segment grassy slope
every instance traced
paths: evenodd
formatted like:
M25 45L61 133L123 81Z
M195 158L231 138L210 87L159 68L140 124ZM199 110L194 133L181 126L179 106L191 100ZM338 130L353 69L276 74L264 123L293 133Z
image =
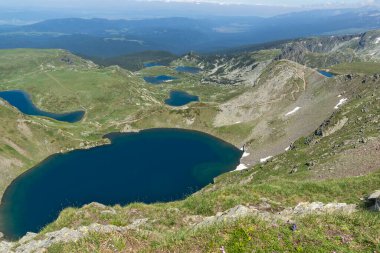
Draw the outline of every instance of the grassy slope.
M216 252L221 252L220 247L224 247L226 252L232 253L249 252L354 252L378 252L379 248L379 238L380 234L379 215L360 212L353 215L332 215L308 216L297 220L298 231L292 232L287 224L281 223L273 225L256 218L246 218L233 223L218 224L196 231L183 230L161 234L133 231L126 234L113 233L106 236L94 233L87 238L71 244L56 244L47 250L52 253L65 252Z
M352 63L344 63L336 65L330 67L331 71L338 74L349 74L353 73L370 74L379 74L380 72L380 63L370 62L354 62Z

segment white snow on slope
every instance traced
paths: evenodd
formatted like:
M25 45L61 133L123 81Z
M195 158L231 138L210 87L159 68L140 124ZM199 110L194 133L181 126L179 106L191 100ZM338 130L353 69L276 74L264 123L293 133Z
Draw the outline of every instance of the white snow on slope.
M342 98L334 108L337 109L342 105L347 102L348 99L346 98Z
M260 162L263 163L267 161L273 157L271 156L267 156L269 157L262 158L261 157Z
M244 170L249 168L244 164L239 164L241 165L238 165L236 169L235 170L235 171L239 171Z
M249 156L250 154L251 153L244 152L242 156L244 158Z
M300 107L296 107L296 108L284 115L287 116L291 115L295 113L302 108Z

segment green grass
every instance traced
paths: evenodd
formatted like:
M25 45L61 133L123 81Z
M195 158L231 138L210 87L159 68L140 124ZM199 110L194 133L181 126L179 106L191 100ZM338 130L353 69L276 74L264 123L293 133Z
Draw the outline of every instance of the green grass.
M350 74L354 73L367 74L376 74L380 73L380 63L370 62L354 62L352 63L344 63L332 66L330 68L333 73L342 74Z
M197 230L182 230L174 232L165 232L160 234L139 232L113 233L108 235L94 234L75 243L53 245L48 251L49 253L62 252L122 252L126 251L135 252L219 252L222 246L228 253L251 252L373 252L380 250L380 216L361 211L353 215L334 215L308 216L297 220L297 229L294 233L286 222L273 225L256 218L245 218L235 222L219 224Z

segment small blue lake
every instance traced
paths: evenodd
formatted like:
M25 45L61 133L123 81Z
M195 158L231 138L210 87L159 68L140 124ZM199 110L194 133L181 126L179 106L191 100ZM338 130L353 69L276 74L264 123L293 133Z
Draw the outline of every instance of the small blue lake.
M14 90L10 91L4 91L0 92L0 98L4 99L10 104L15 107L21 112L28 115L35 116L42 116L51 118L60 121L72 123L80 121L83 117L85 113L84 111L76 111L67 113L59 114L47 112L41 110L36 107L33 103L30 97L26 92L19 90Z
M170 93L170 97L164 101L168 105L177 107L178 106L183 106L192 102L200 101L198 96L195 96L183 91L171 91Z
M176 77L165 75L158 75L160 76L156 76L144 77L144 80L149 83L154 84L161 84L163 83L172 81L177 79Z
M163 64L156 62L147 62L143 64L145 68L153 67L160 66L165 66Z
M202 69L195 67L183 66L179 66L174 69L178 72L188 73L195 74L199 73L201 70Z
M0 229L7 239L17 239L29 232L37 232L47 224L55 220L58 216L61 210L67 207L79 207L92 202L97 202L108 205L124 205L134 202L142 202L147 203L173 201L181 199L213 182L214 178L223 173L234 170L240 162L242 151L230 144L212 136L201 132L178 129L150 129L137 133L117 134L110 134L105 136L111 140L112 144L98 147L87 150L78 150L63 154L55 154L40 164L21 175L6 189L0 207Z
M318 70L319 73L326 77L331 78L335 76L335 75L329 72L321 70Z

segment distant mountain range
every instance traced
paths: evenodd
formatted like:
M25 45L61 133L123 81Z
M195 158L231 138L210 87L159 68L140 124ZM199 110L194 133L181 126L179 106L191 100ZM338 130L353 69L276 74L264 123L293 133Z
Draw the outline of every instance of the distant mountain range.
M183 54L190 51L209 52L252 44L257 44L266 42L318 35L341 34L350 34L373 29L380 28L380 11L365 9L344 9L342 10L319 10L295 13L266 18L258 17L215 17L203 19L177 18L179 17L156 19L131 20L83 19L77 18L49 20L25 26L0 26L0 48L63 48L81 55L106 58L150 50L159 50L168 51L175 54Z

